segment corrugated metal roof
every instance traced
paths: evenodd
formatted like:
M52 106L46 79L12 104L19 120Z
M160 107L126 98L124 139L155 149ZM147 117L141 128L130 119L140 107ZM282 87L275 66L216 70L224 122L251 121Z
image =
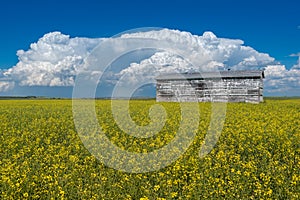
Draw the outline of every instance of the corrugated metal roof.
M254 78L264 78L264 72L261 70L245 70L241 71L227 71L211 72L191 73L178 73L162 74L156 77L156 80L163 80L168 79L168 80L197 79L201 79L220 78Z

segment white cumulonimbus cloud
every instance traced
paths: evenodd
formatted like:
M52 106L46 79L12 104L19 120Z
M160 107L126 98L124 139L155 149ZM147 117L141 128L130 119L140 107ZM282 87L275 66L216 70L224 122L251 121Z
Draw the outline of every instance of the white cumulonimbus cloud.
M300 53L297 54L293 54L289 56L294 57L298 57L298 59L297 64L296 64L291 68L294 69L300 70Z
M10 90L14 88L14 82L10 81L0 81L0 93L1 91L5 92Z
M258 52L252 48L247 46L243 46L243 41L236 39L217 38L212 32L205 32L202 36L192 35L191 33L165 29L160 31L152 31L121 35L124 38L147 38L161 40L166 40L172 43L181 44L185 45L187 49L190 53L189 57L197 61L197 60L204 59L197 62L202 64L196 66L192 65L183 58L168 52L158 52L149 58L144 60L139 63L133 63L127 68L126 68L119 73L121 75L126 75L128 80L127 83L132 83L141 81L140 79L148 78L150 82L154 77L162 73L175 72L186 72L205 71L224 70L228 68L233 70L256 69L261 68L269 64L274 62L274 59L267 54ZM205 56L199 56L199 53Z
M141 38L162 40L184 45L191 56L197 56L196 52L202 51L203 55L207 55L206 60L201 65L193 66L181 57L170 52L162 51L157 52L147 58L137 62L133 62L121 70L114 73L117 78L126 74L127 82L137 82L141 78L154 79L154 77L161 73L174 72L184 72L222 70L229 68L232 70L261 69L265 68L265 72L266 76L265 85L266 90L270 92L280 92L279 90L299 88L300 84L300 62L289 70L282 65L274 65L275 59L265 53L258 52L253 47L245 46L243 40L235 39L219 38L211 32L206 32L200 36L186 32L175 30L164 29L142 32L130 33L121 35L122 38ZM59 32L52 32L46 34L35 43L31 44L29 51L19 50L17 54L19 61L16 65L9 69L0 72L0 92L8 91L13 89L15 85L22 86L73 86L77 74L84 69L84 60L99 43L107 38L72 38Z
M21 86L72 86L76 75L83 64L85 58L99 43L103 39L77 38L71 38L67 35L62 34L59 32L54 32L43 35L43 37L39 39L37 43L32 43L29 50L26 51L22 50L17 51L19 62L13 67L4 72L2 76L11 80L10 84L16 83Z
M300 70L296 65L289 70L288 71L284 65L268 65L265 70L265 75L266 77L265 84L267 91L271 93L275 93L279 94L286 91L291 90L295 90L300 88Z

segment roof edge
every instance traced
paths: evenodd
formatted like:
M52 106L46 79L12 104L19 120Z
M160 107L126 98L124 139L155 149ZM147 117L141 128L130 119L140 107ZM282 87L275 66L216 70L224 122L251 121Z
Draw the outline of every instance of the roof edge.
M249 78L247 77L265 78L264 71L265 70L236 70L230 71L232 70L228 71L214 71L206 72L186 73L170 73L162 74L156 77L155 79L158 80L168 79L173 80L175 79L179 80L186 79L197 79L202 78L200 79L217 78L238 78L236 77Z

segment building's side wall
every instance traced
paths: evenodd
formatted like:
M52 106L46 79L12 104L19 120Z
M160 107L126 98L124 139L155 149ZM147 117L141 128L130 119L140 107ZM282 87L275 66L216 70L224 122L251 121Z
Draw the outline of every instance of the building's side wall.
M233 79L222 79L190 80L157 80L157 101L182 102L188 101L211 102L247 102L258 103L263 101L263 83L262 79L256 78L237 78Z

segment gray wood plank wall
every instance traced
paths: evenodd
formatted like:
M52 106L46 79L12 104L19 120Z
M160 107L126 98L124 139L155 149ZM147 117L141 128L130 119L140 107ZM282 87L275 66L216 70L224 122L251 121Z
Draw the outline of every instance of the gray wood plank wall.
M156 91L156 98L158 102L224 102L243 102L258 103L263 101L263 82L262 78L227 78L225 79L212 79L180 80L157 80Z

